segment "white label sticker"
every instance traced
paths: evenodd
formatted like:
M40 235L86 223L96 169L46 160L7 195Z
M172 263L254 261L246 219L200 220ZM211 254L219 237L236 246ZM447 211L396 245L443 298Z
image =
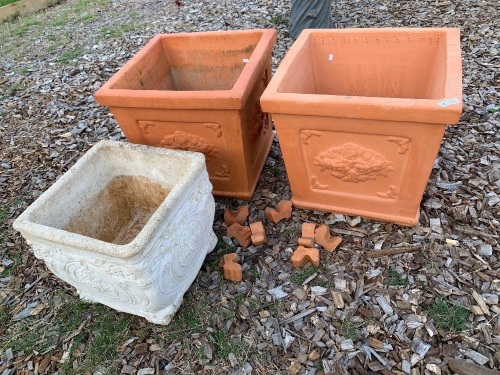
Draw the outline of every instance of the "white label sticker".
M460 102L457 98L450 98L452 99L447 99L440 102L437 104L441 107L446 107L450 105L456 104Z
M332 61L333 59L333 54L329 54L329 61Z
M250 60L246 58L244 59L243 60L244 63L248 63L249 61Z

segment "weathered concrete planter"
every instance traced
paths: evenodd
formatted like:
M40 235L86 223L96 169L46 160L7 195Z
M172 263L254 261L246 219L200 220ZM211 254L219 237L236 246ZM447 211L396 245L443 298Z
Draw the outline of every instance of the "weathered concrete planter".
M205 154L208 172L216 195L247 199L251 198L272 142L270 117L261 111L259 99L271 76L270 60L272 48L276 40L276 30L245 30L157 35L133 58L96 92L95 97L98 102L109 107L129 141L135 143L201 152Z
M53 273L76 288L83 299L102 303L118 310L144 317L153 323L168 324L181 303L184 294L195 278L208 252L214 248L216 240L212 227L214 215L214 204L203 155L198 153L180 151L115 142L101 141L85 155L14 222L14 228L24 236L38 258L43 259Z
M418 223L419 205L441 142L446 125L457 123L461 113L461 61L458 29L346 29L342 30L305 30L290 49L261 98L262 109L272 114L291 186L294 205L298 207L347 213L409 225Z

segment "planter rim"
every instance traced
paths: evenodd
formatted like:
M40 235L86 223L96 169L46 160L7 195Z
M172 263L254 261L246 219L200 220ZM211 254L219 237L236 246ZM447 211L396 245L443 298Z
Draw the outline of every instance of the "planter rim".
M307 29L303 31L285 56L269 84L261 97L263 111L279 114L308 115L402 121L406 121L445 124L455 124L459 120L462 110L462 96L461 75L462 71L459 28L356 28L352 29ZM296 54L306 45L311 35L354 34L409 33L426 33L438 31L446 33L447 57L446 79L443 98L437 99L423 99L355 96L317 94L283 93L278 90L293 62Z
M37 199L22 213L18 217L13 224L14 229L22 233L26 233L47 242L63 243L67 246L75 247L86 252L90 250L93 252L118 258L129 258L138 254L146 245L157 230L162 218L168 216L175 206L175 202L179 200L188 181L194 179L205 167L205 157L202 153L176 150L133 144L119 141L101 140L86 153L64 174ZM31 215L50 199L50 197L58 193L65 184L75 178L78 173L100 150L116 148L147 151L147 153L163 156L174 156L188 159L192 162L191 166L178 181L135 238L127 244L121 245L106 242L101 240L34 222L30 219Z
M253 29L247 30L212 31L187 33L157 34L152 39L100 88L95 93L95 99L99 104L112 107L157 108L174 107L178 109L239 109L243 108L251 92L251 89L259 78L260 71L266 61L265 57L271 54L272 48L277 38L277 31L273 29ZM161 39L184 37L194 37L255 34L256 33L262 34L253 51L233 87L229 90L203 90L189 91L113 89L112 86L116 83L120 76L127 72L149 53L149 49ZM123 98L127 98L126 104L123 103Z

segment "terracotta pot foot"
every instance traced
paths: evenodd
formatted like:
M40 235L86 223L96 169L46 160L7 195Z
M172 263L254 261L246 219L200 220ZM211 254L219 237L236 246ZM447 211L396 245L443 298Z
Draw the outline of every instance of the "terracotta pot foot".
M302 226L302 237L299 238L298 241L299 246L303 246L305 247L310 248L314 247L315 241L315 229L316 225L313 223L303 223Z
M243 205L245 206L240 206L236 211L232 211L226 208L224 212L224 219L225 223L228 227L235 223L240 223L238 224L243 225L249 214L249 209L248 205Z
M251 236L251 240L253 244L257 246L263 244L267 242L267 240L263 224L261 221L257 221L259 222L252 223L250 224Z
M276 209L266 208L265 212L267 219L275 223L279 222L283 219L292 217L291 216L292 208L292 202L289 200L282 200L277 204L277 208Z
M237 262L237 258L238 258L236 253L231 253L223 256L222 260L222 264L224 276L224 278L231 281L238 282L242 280L242 269L241 265Z
M291 258L292 264L294 268L299 268L303 266L307 262L311 262L314 266L319 267L320 259L319 250L315 248L307 248L300 245L294 252Z
M251 244L251 232L250 227L246 226L243 226L238 223L233 223L232 225L227 228L227 236L230 238L236 238L236 239L240 245L241 246L246 248L247 247Z
M331 237L329 229L326 224L322 224L315 230L315 234L314 232L316 242L329 252L333 252L339 246L342 241L342 237Z

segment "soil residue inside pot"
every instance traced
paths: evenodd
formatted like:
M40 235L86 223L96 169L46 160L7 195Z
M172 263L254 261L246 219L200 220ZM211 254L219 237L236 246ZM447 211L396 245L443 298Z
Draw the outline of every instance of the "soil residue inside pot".
M153 180L139 176L118 176L113 179L79 214L71 219L65 230L107 242L121 245L129 243L137 236L156 210L169 194L169 190Z

